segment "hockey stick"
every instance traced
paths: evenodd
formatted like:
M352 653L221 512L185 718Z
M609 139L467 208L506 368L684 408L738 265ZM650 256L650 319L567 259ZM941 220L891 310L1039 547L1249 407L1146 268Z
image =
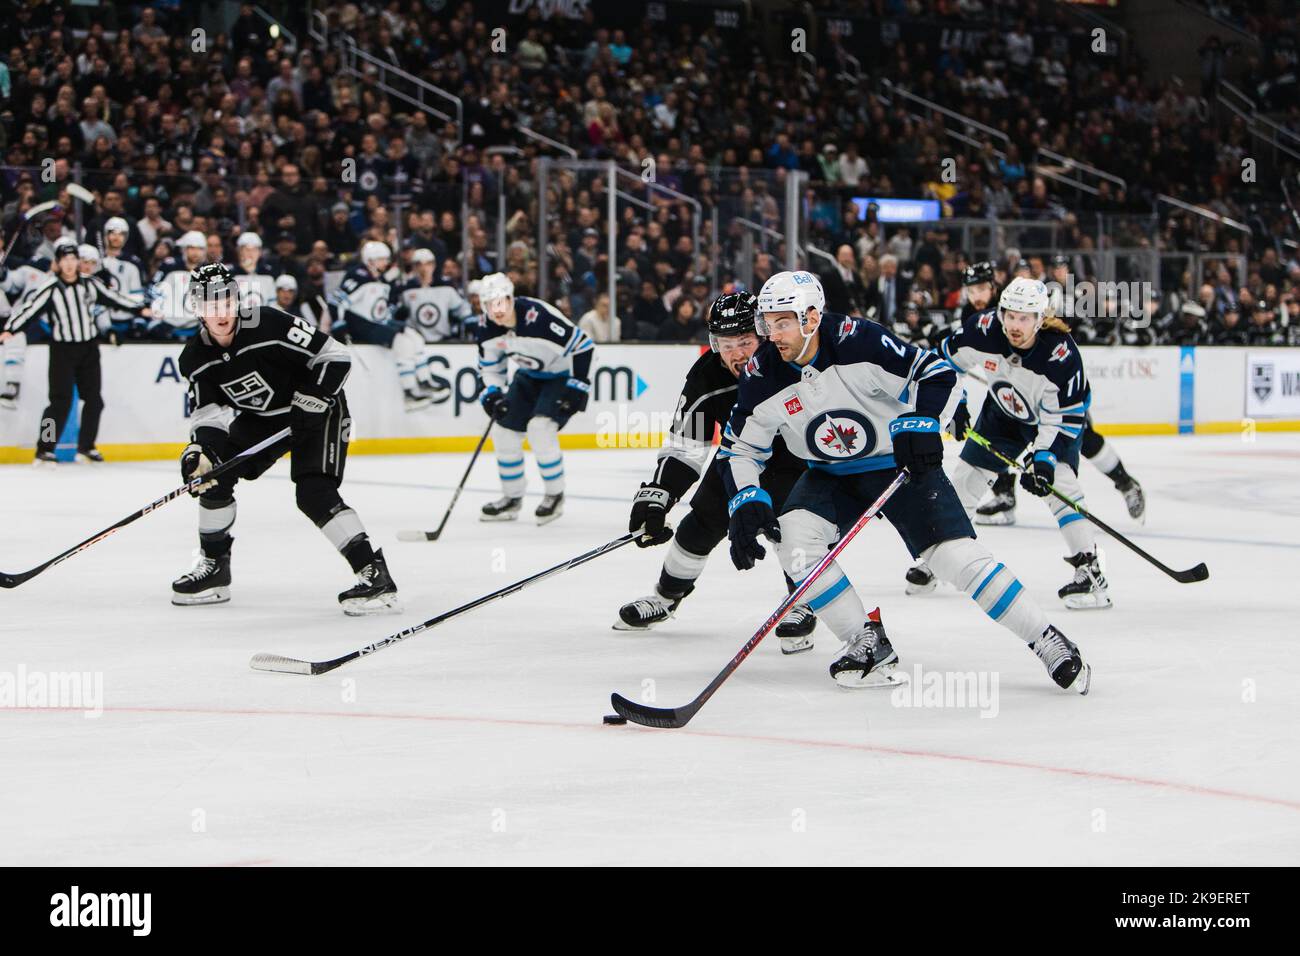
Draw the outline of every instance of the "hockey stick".
M438 540L457 502L480 453L484 446L495 420L489 416L488 424L477 444L470 461L460 482L456 488L450 503L438 527L432 531L406 530L398 530L397 539L404 541L434 541Z
M256 653L249 663L253 669L272 672L315 676L330 671L358 658L369 655L499 598L515 593L546 578L581 565L632 542L639 535L639 531L626 534L587 552L429 619L346 655L326 661L310 662L268 653Z
M38 216L57 211L61 211L61 206L55 201L50 200L33 206L21 216L18 224L3 253L0 257L0 266L6 262L14 246L28 224Z
M1204 562L1186 570L1178 571L1167 566L1054 487L1049 484L1048 488L1051 494L1068 505L1077 513L1099 527L1112 537L1180 583L1193 583L1206 580L1209 575L1208 568ZM1019 463L1001 454L988 440L972 429L967 429L966 437L989 452L1005 464L1022 472L1026 471Z
M109 536L115 532L164 505L244 463L247 459L290 435L290 428L285 428L236 456L216 466L204 475L193 478L188 482L89 538L40 565L28 571L15 574L0 572L0 588L14 588Z
M858 532L880 511L889 499L909 478L908 470L901 470L894 480L771 615L732 659L694 700L679 708L656 708L628 700L617 693L611 695L612 706L619 715L635 723L650 727L665 728L680 728L686 725L794 605L798 604L816 579L837 557Z

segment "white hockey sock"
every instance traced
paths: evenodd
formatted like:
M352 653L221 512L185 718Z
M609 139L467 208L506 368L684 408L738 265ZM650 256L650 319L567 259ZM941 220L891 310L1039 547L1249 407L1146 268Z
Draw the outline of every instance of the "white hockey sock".
M674 537L670 543L668 553L663 564L663 572L671 577L692 582L698 578L703 571L708 559L708 555L696 555L684 549Z
M1028 594L1015 574L1003 564L995 560L985 547L974 538L962 538L943 542L926 550L922 555L939 578L950 583L970 595L986 614L1028 644L1038 639L1050 624L1044 613Z
M1089 459L1102 473L1109 475L1121 462L1120 457L1109 442L1103 439L1101 446L1097 453Z
M959 458L951 477L951 481L969 517L973 513L997 475L994 472L973 466Z
M1072 508L1053 495L1049 495L1045 500L1063 535L1071 555L1083 552L1096 553L1096 537L1093 525ZM1086 507L1084 495L1076 472L1067 465L1060 465L1057 469L1054 484L1057 489L1080 505Z
M391 346L399 376L399 381L404 392L413 392L418 393L421 389L416 370L422 355L425 343L419 333L410 328L405 328L395 336Z
M16 333L0 347L0 354L3 358L3 368L0 368L0 386L12 383L21 383L24 371L27 340L25 332Z
M522 498L526 488L523 447L524 433L500 427L494 430L494 444L498 468L504 495L510 498Z
M808 511L798 510L781 516L780 522L782 541L776 546L782 567L797 586L825 556L839 536L838 531L832 523ZM833 561L810 587L802 600L833 633L843 641L862 629L867 616L861 599L837 563Z
M558 438L559 424L553 419L537 415L528 422L527 433L543 482L544 493L548 495L561 495L565 489L563 457Z

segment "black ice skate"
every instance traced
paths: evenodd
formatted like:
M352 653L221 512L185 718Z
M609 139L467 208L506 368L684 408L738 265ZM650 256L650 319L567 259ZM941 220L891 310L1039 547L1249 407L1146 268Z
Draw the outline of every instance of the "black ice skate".
M785 617L778 625L775 632L780 640L780 647L783 654L794 654L811 649L814 645L812 635L817 623L817 618L811 609L805 604L799 604L792 607Z
M104 463L104 457L97 449L93 448L83 451L78 451L76 455L76 461L79 463L86 463L97 464Z
M669 598L663 595L657 585L653 594L624 605L619 609L619 619L611 626L616 630L638 631L650 629L674 616L675 612L686 595L675 598Z
M397 599L397 588L388 571L382 550L374 552L373 561L357 572L358 584L339 594L337 599L348 616L361 616L382 611L394 607Z
M937 581L932 571L923 560L919 560L905 572L906 585L905 594L910 595L929 593L937 587Z
M1064 560L1076 569L1073 581L1058 590L1058 595L1069 609L1102 609L1112 607L1112 602L1107 593L1107 582L1101 568L1099 556L1095 553L1081 552Z
M21 383L15 382L11 382L0 388L0 408L7 409L17 409Z
M545 495L535 511L538 526L544 525L560 517L563 512L564 495L561 493L556 495Z
M58 460L54 451L41 451L36 453L33 462L33 466L42 467L54 466L58 464Z
M898 657L885 633L878 608L870 612L863 628L848 640L842 656L830 665L830 675L842 687L852 689L867 687L895 685L906 682L906 677L895 673L898 662Z
M1000 492L995 489L993 494L982 504L976 508L973 519L975 524L990 526L1013 525L1015 521L1016 496L1013 490L1006 492Z
M522 498L503 497L481 507L480 521L510 521L517 520L522 507Z
M1054 627L1049 625L1042 637L1029 646L1043 663L1055 683L1062 688L1086 695L1090 689L1091 667L1082 660L1079 648Z
M1128 512L1131 518L1145 524L1145 496L1140 483L1125 473L1123 477L1115 482L1115 487L1123 495Z
M403 391L404 409L407 412L411 412L426 408L432 405L434 398L433 394L413 389L407 389Z
M225 603L230 600L231 573L229 552L216 558L210 557L199 550L193 568L173 582L172 604L179 606L192 606Z

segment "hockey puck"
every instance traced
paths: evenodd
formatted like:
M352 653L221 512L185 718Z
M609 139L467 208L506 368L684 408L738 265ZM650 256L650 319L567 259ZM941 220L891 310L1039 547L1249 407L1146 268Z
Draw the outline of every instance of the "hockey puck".
M603 717L603 723L609 725L622 725L628 723L626 718L616 714L608 714Z

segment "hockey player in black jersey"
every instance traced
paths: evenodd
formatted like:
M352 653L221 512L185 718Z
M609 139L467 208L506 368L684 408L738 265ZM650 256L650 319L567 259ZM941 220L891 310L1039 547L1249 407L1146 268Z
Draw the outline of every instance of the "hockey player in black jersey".
M716 429L726 423L736 399L739 375L761 342L754 328L757 299L752 293L729 293L718 298L711 307L707 321L711 351L703 353L688 372L672 425L658 457L654 477L635 493L628 531L646 530L636 543L643 548L672 541L653 594L621 606L615 630L645 630L672 617L683 599L692 592L712 550L727 536L729 518L721 474L712 465L712 440ZM783 440L778 436L760 482L778 508L806 466L788 451ZM812 648L816 617L803 604L795 606L777 628L783 653L791 654ZM666 515L699 479L700 484L690 502L690 510L672 533L666 527Z
M285 452L292 451L291 470L297 504L348 562L357 577L357 585L337 595L345 613L355 617L394 606L397 592L381 551L374 551L359 517L339 496L352 425L343 386L351 367L347 349L305 321L271 306L241 307L240 288L229 268L219 263L207 263L194 270L190 281L189 303L199 317L199 330L182 351L179 368L190 382L191 441L181 456L181 473L185 480L204 475L222 461L247 449L289 425L293 433L250 460L245 466L199 487L199 552L194 568L173 582L174 605L216 604L230 600L232 528L237 514L233 488L239 479L252 480L266 472Z

